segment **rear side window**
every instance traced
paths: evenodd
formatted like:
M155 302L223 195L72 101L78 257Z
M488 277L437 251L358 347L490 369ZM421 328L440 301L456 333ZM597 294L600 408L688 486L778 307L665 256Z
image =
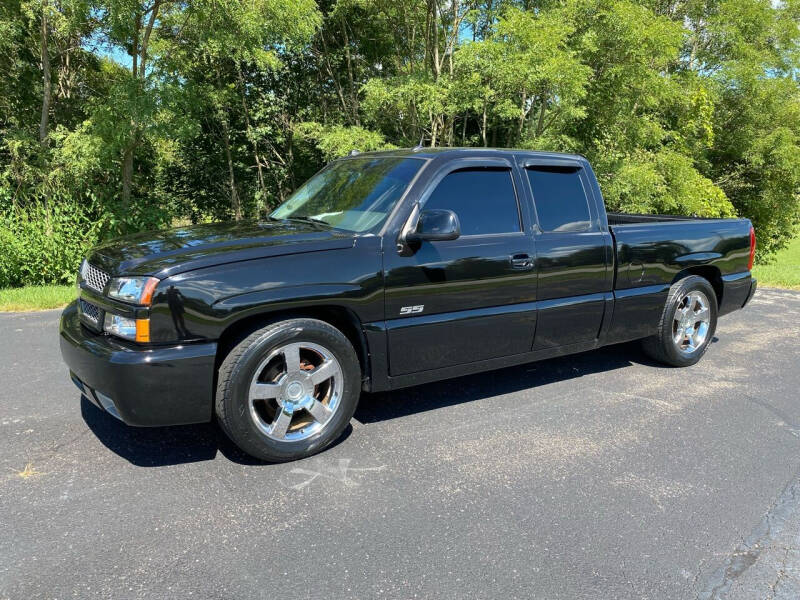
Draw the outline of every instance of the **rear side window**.
M424 205L424 209L450 209L458 216L462 235L481 235L517 232L521 231L520 216L510 169L496 169L479 168L454 171L441 180Z
M582 231L590 229L591 219L586 193L581 180L579 170L572 168L535 167L526 169L529 181L532 189L539 225L543 231L557 232Z

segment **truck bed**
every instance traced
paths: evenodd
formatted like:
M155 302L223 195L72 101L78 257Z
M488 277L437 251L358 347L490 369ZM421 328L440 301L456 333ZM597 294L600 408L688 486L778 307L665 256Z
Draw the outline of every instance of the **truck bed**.
M750 252L750 222L746 219L709 219L659 215L635 215L608 213L609 230L614 240L615 263L617 268L616 289L634 288L646 285L669 284L679 272L692 267L709 269L706 274L716 280L720 288L725 277L749 273L748 261Z

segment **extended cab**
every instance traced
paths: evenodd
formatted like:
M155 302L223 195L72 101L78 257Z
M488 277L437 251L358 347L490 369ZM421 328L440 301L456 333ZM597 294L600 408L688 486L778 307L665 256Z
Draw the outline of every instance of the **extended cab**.
M60 330L61 350L75 383L89 400L129 425L148 426L206 422L216 417L224 430L245 452L270 461L292 460L319 451L339 436L354 413L361 391L389 390L642 338L648 354L669 365L686 366L698 362L712 340L719 316L745 306L757 289L751 273L756 238L749 220L607 214L596 177L582 156L492 149L416 149L354 155L327 165L264 221L208 225L130 236L94 249L80 267L78 299L63 311Z

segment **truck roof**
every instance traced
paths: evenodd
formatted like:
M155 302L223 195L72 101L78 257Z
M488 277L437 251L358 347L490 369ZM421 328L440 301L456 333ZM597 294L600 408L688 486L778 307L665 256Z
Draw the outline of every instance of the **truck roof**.
M444 158L459 158L478 153L485 155L495 153L505 155L511 154L517 156L535 158L569 158L584 161L584 157L578 154L560 153L508 148L458 147L419 147L415 148L401 148L389 150L366 152L359 152L342 158L352 158L368 156L384 156L415 157L431 159L439 157Z

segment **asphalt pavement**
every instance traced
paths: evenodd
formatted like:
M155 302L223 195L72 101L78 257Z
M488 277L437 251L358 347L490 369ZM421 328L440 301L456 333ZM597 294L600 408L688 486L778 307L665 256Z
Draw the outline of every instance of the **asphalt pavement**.
M145 429L128 428L85 401L69 380L58 350L58 311L0 316L0 598L168 598L243 599L344 598L755 599L800 597L800 293L761 289L747 309L722 318L707 356L695 367L674 370L653 363L631 344L363 398L351 427L334 447L310 459L282 465L261 465L239 452L214 425Z

